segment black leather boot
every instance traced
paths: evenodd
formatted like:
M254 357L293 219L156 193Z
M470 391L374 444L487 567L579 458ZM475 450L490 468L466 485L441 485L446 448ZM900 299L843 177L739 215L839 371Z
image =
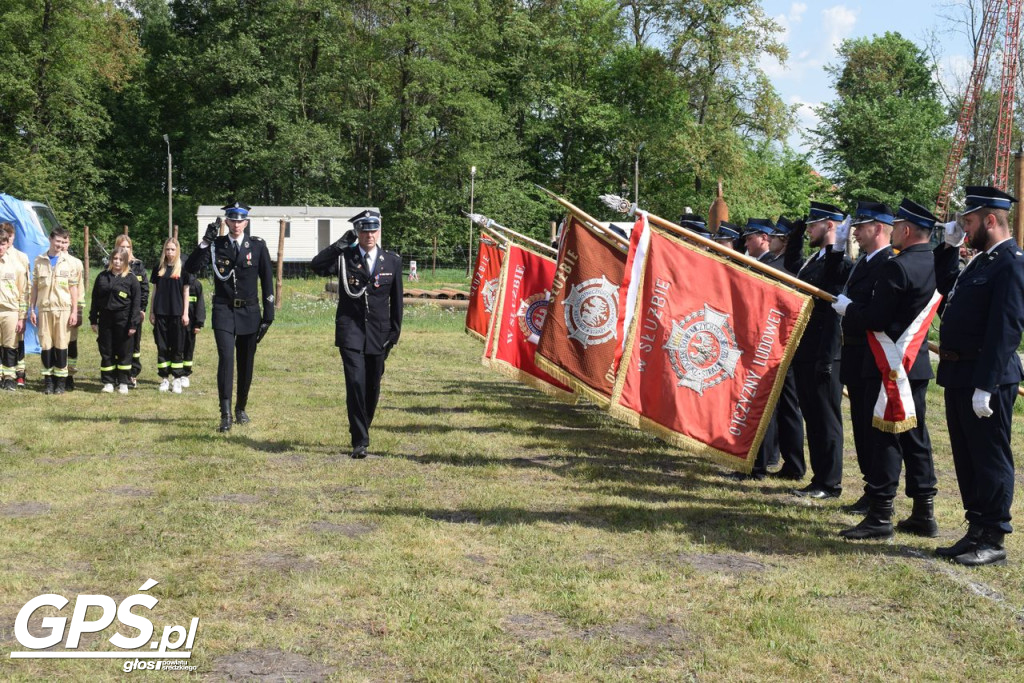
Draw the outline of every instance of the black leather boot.
M230 400L221 400L220 404L221 410L221 419L218 431L221 432L227 432L231 430L232 423L231 410L231 404Z
M1006 563L1007 554L1003 544L1004 534L1000 531L989 528L985 528L972 548L961 554L951 558L954 563L967 566L1002 565Z
M937 556L948 559L954 558L971 550L976 544L980 538L983 532L983 528L975 524L970 524L966 535L963 537L952 546L936 548L935 553Z
M242 425L249 424L251 420L244 409L236 408L235 413L235 423Z
M858 500L853 503L839 508L845 513L857 515L865 515L868 513L869 505L869 497L865 492Z
M53 393L56 395L61 395L65 393L66 387L66 377L55 377L54 380L54 386Z
M74 391L75 387L75 382L73 376L69 375L66 379L65 388L66 386L66 391L70 392Z
M54 377L51 375L45 375L44 378L44 394L50 395L54 393Z
M897 522L896 527L899 531L925 537L934 537L938 535L938 527L934 517L934 495L914 497L911 515L906 519Z
M891 537L893 533L892 517L893 507L893 502L891 498L882 498L872 497L869 501L869 507L868 512L864 519L854 527L840 531L839 535L851 540L881 539Z

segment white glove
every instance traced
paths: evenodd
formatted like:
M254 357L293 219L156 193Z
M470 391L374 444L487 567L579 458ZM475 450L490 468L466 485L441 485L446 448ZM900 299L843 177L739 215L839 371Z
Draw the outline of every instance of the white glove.
M852 219L849 215L837 225L835 230L836 240L835 244L833 246L833 251L845 252L850 232Z
M837 298L837 300L831 304L832 308L836 311L839 316L844 316L848 307L853 301L845 295L841 294Z
M944 240L946 244L952 247L959 247L963 244L965 237L965 233L962 222L962 215L958 213L955 220L944 224Z
M975 389L972 399L972 406L975 413L979 418L986 418L992 416L994 412L989 405L991 396L991 393L980 389Z

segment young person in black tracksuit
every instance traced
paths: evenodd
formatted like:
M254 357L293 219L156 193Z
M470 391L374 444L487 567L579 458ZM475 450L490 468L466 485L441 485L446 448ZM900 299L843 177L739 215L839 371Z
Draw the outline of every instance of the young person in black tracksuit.
M113 393L116 387L121 394L127 393L130 376L133 339L138 333L137 322L141 304L141 289L137 279L130 270L130 254L126 248L116 248L111 256L108 268L100 272L94 283L89 316L91 327L96 332L101 362L100 369L103 393Z
M158 390L165 391L172 389L174 393L181 393L181 379L184 368L185 337L189 323L188 300L194 277L182 268L179 245L176 239L172 238L165 241L159 266L153 271L150 281L153 294L149 320L154 326L154 338L157 348L158 373L162 380Z
M193 358L198 335L205 323L206 315L201 280L195 277L191 284L188 309L189 323L186 329L183 363L183 374L181 378L181 388L189 388L193 367Z
M141 306L137 323L137 332L133 337L133 344L132 365L129 388L134 389L137 385L137 378L141 372L141 331L146 315L150 294L150 287L145 265L142 261L134 256L132 241L128 235L122 234L115 239L114 248L123 247L128 250L131 271L138 281L141 289Z

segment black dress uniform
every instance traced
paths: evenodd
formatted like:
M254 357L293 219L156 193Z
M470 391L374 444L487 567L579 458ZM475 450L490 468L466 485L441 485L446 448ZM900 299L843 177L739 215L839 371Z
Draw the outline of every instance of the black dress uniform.
M778 471L769 474L783 479L800 480L806 475L806 463L804 451L804 430L803 417L800 411L794 368L791 364L787 371L786 377L776 407L775 418L777 425L777 437L782 466ZM781 250L778 254L766 259L765 264L795 276L797 271L789 271L785 266L785 251ZM781 215L775 227L777 236L788 237L793 227L793 223Z
M963 564L985 564L1004 561L1003 535L1012 531L1010 510L1014 491L1014 464L1010 444L1011 420L1019 384L1024 374L1017 352L1024 326L1024 253L1012 237L977 255L960 273L947 297L940 328L940 358L936 382L945 389L945 409L956 473L969 527L968 535L952 547L936 551ZM1008 211L1015 198L992 187L968 187L965 214L983 207ZM958 263L955 247L940 245L936 255L937 269L941 263L946 270L939 282L950 283ZM972 399L977 390L990 393L991 417L978 417Z
M800 406L805 422L812 477L810 484L798 493L817 498L839 496L842 488L842 470L843 438L841 412L842 387L839 379L840 333L839 317L827 301L815 298L808 324L794 356L793 366ZM797 223L787 244L785 255L785 266L802 280L836 295L848 276L851 264L848 258L842 257L838 268L825 269L826 257L831 251L831 245L805 259L802 258L803 237L807 224ZM827 204L812 202L808 221L829 220L841 221L844 215L838 208Z
M769 421L751 472L751 476L758 479L768 475L768 467L776 465L779 455L779 436L777 414L776 408ZM745 241L749 235L762 234L770 237L775 231L774 223L766 219L750 218L739 237ZM774 255L771 251L766 251L756 258L762 264L781 269L782 255ZM721 235L722 228L718 231Z
M913 499L933 499L936 493L936 480L930 440L926 424L926 396L928 383L933 377L926 337L916 351L913 364L907 371L916 414L917 427L895 434L869 426L868 445L869 451L866 492L871 497L891 501L897 492L902 464L906 464L906 494ZM885 264L879 276L873 295L867 304L851 303L844 317L844 325L854 329L883 332L892 340L898 339L929 304L935 292L934 260L931 247L926 244L916 244L907 247ZM870 352L862 360L862 376L869 381L866 385L872 405L881 389L881 375Z
M864 327L849 317L841 320L841 340L840 381L847 389L849 396L851 429L853 434L858 466L863 478L867 483L868 474L869 438L874 404L877 397L877 387L880 383L880 376L869 348ZM842 292L856 304L865 304L870 301L880 274L886 263L894 254L892 246L887 246L875 253L862 255L852 266ZM846 252L833 252L828 256L826 268L837 269L842 267L841 262ZM866 497L862 497L858 502L850 506L849 510L861 514L867 511Z
M347 409L353 457L365 457L369 442L369 433L379 398L380 382L388 355L400 337L403 312L402 263L399 255L378 247L375 260L368 264L358 244L345 245L339 240L316 255L310 265L318 275L339 275L338 305L336 315L335 345L339 348L345 376ZM352 219L357 229L380 230L379 214L368 210ZM377 218L376 222L361 223L360 217Z
M235 404L235 421L242 424L250 421L245 411L251 383L256 346L273 320L275 315L272 265L268 249L262 237L250 236L247 231L242 234L240 248L228 234L213 238L211 243L206 239L191 253L185 264L185 270L197 275L205 265L212 263L214 286L212 301L212 325L218 352L218 390L221 413L221 432L231 429L231 397L235 356L238 367L237 397ZM224 208L227 218L234 220L247 219L249 207L237 203ZM216 225L212 223L207 232L208 238L216 235Z

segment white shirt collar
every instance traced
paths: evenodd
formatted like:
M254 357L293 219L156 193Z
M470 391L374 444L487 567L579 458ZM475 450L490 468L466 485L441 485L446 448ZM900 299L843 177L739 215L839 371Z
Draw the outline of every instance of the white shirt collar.
M1011 237L999 242L988 249L987 249L985 253L987 254L991 254L995 248L996 248L1005 242L1010 241Z
M886 245L870 253L865 256L865 260L868 261L872 258L877 254L886 248L887 245Z
M376 260L377 249L376 245L371 251L365 251L360 245L359 249L362 257L365 261L367 256L370 256L371 261Z

